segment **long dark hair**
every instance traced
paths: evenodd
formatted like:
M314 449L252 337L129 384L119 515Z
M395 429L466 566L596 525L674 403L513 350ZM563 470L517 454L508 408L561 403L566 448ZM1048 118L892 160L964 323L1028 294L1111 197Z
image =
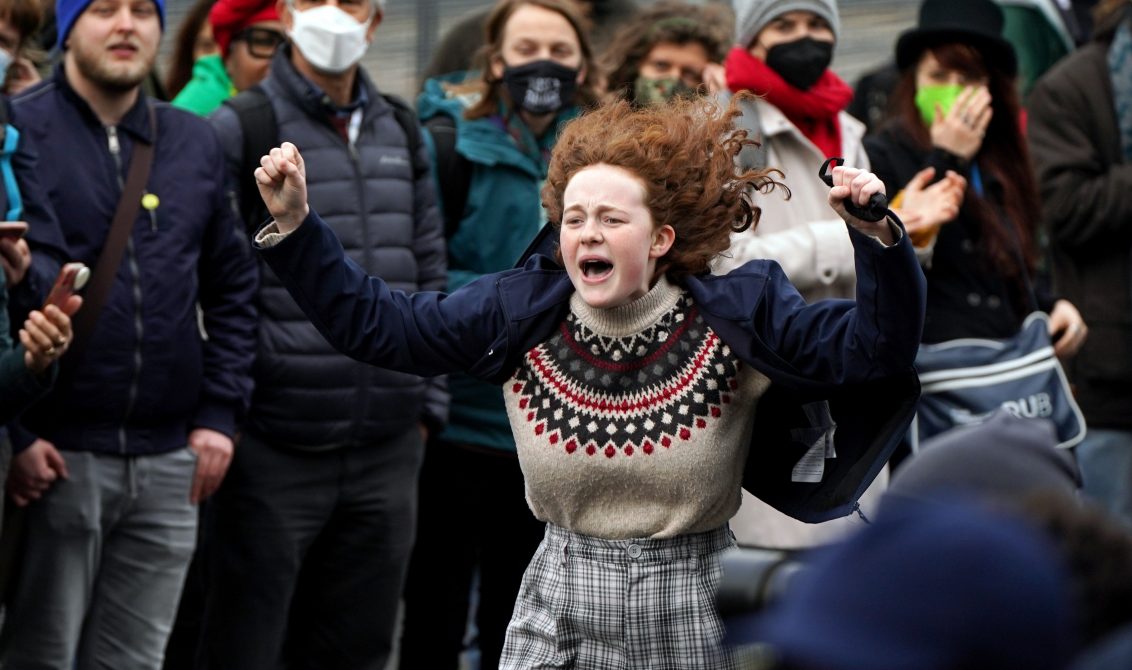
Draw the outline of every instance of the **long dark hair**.
M207 20L212 6L216 0L197 0L182 20L175 38L174 46L170 59L170 64L165 83L166 94L171 99L177 95L191 79L194 62L194 50L196 39Z
M1020 271L1032 273L1037 260L1036 231L1040 215L1039 194L1021 124L1021 108L1014 80L997 68L985 62L981 53L970 45L951 43L929 48L942 67L963 72L973 77L986 77L992 101L992 118L975 160L982 171L1001 187L1001 202L977 195L973 187L969 185L964 201L964 214L977 220L987 258L996 267L1006 269L1005 274L1023 283ZM925 151L931 148L930 132L915 104L916 87L915 78L916 65L904 70L893 95L893 108L897 122ZM1019 268L1019 247L1024 266Z

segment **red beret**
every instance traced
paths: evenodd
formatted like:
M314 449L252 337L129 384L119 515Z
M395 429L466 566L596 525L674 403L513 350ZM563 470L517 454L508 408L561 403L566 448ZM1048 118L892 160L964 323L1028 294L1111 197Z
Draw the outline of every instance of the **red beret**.
M225 58L228 54L229 47L232 37L249 26L258 22L279 20L275 0L219 0L212 6L209 16L209 21L212 27L214 38Z

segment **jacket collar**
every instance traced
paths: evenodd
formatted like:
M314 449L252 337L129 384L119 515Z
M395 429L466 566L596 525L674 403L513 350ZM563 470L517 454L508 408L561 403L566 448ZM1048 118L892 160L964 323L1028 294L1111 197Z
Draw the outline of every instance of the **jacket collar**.
M121 131L125 131L135 138L148 144L152 144L154 140L148 115L151 103L143 88L139 87L138 97L135 103L126 113L116 126ZM88 103L70 84L66 76L63 63L61 62L56 65L53 77L54 82L61 92L65 100L72 104L87 121L94 127L102 128L104 126Z
M286 43L273 57L269 77L279 85L286 96L295 103L308 115L314 118L328 118L339 111L326 94L301 74L294 65L292 59L292 45ZM361 104L365 118L370 118L390 110L363 68L359 66L356 72L355 85L357 92L354 98Z

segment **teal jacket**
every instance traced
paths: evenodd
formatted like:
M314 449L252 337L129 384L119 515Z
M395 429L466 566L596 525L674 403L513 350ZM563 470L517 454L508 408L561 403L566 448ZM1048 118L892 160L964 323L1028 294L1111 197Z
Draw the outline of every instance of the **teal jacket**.
M549 152L563 124L578 115L579 109L571 107L560 113L554 126L541 138L536 138L516 116L511 123L511 131L519 133L529 149L525 151L509 131L502 114L470 121L463 118L464 111L476 101L468 96L449 96L443 84L464 81L469 74L455 73L427 81L418 101L418 113L422 124L441 113L453 119L456 130L455 151L469 162L472 171L466 203L459 227L448 239L448 290L453 291L484 275L512 268L546 220L539 194L547 174ZM510 451L515 450L511 429L506 415L501 388L460 374L449 378L451 401L448 427L440 437L448 441ZM426 127L424 137L432 164L436 165L436 148Z

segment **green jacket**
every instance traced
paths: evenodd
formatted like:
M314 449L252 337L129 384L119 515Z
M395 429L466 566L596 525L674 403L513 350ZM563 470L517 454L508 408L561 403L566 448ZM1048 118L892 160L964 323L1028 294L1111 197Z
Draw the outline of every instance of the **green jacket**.
M226 71L222 58L219 54L211 54L195 61L191 79L170 103L174 106L201 116L207 116L221 106L223 102L234 95L236 91Z
M512 268L546 220L539 194L547 174L549 152L563 124L578 115L579 109L571 107L560 113L554 126L541 138L535 138L517 116L512 119L509 132L503 113L470 121L463 118L464 111L477 100L470 96L449 96L443 84L463 81L469 74L456 73L427 81L418 101L418 113L422 124L439 114L450 116L456 128L455 151L470 164L471 174L466 204L459 228L448 237L449 291L453 291L483 275ZM513 451L515 447L505 410L501 387L478 381L462 375L454 375L448 380L451 399L449 423L441 438L454 442ZM436 164L436 146L425 128L425 139L432 165ZM529 148L526 152L511 134L518 133Z

